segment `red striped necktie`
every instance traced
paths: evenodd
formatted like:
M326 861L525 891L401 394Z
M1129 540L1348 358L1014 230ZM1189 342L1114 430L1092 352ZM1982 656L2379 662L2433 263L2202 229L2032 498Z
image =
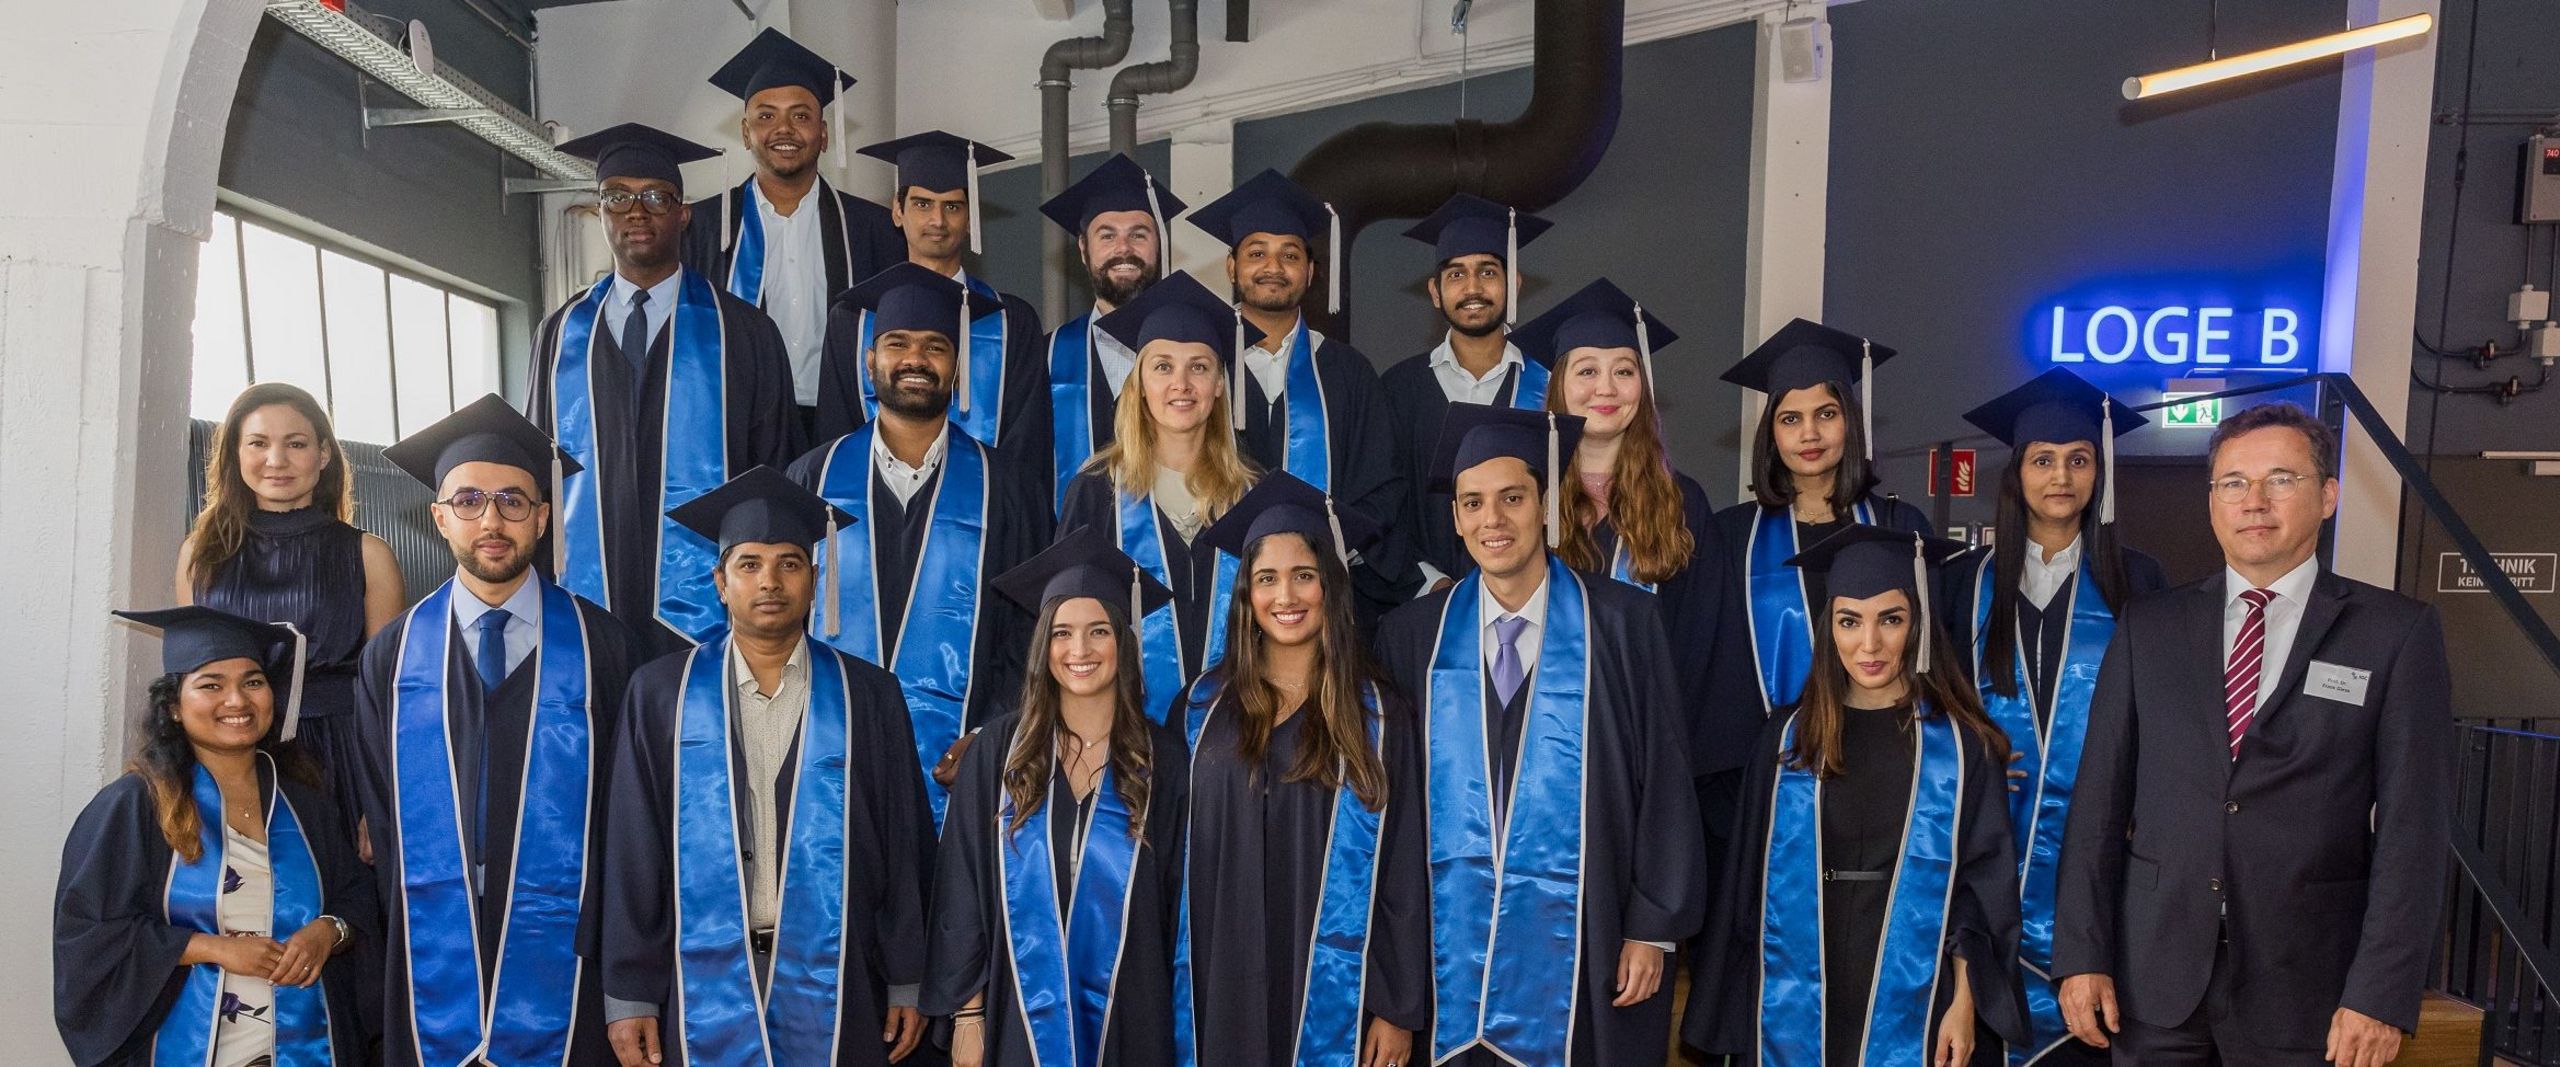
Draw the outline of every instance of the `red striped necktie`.
M2259 686L2266 642L2266 605L2277 595L2269 589L2251 588L2239 594L2246 603L2246 614L2228 657L2226 667L2227 732L2232 757L2236 759L2241 742L2255 717L2259 701Z

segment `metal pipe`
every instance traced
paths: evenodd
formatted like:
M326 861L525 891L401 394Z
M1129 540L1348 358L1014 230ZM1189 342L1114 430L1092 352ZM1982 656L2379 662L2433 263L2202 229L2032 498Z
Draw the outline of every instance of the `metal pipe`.
M1098 69L1119 63L1127 54L1133 32L1133 0L1103 0L1104 22L1102 35L1068 38L1050 44L1040 65L1042 201L1063 193L1068 184L1071 71L1081 69ZM1055 226L1042 226L1042 321L1054 325L1065 321L1066 273L1068 266L1068 236Z
M1197 0L1168 0L1168 12L1171 22L1171 43L1168 60L1133 65L1116 72L1107 95L1110 145L1114 151L1133 154L1136 147L1136 118L1141 96L1175 92L1188 86L1197 75L1199 63Z

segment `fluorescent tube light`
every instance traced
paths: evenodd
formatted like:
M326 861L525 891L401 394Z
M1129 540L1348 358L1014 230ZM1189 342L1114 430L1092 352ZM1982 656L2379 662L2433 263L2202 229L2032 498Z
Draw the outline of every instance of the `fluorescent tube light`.
M2421 13L2320 37L2125 80L2121 89L2126 100L2138 100L2374 46L2427 33L2432 27L2433 15Z

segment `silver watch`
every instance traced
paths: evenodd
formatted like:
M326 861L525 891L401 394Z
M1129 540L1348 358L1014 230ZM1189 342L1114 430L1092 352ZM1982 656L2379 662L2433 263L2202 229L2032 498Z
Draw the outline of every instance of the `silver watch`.
M352 941L355 932L352 927L345 919L332 915L324 915L319 918L330 923L334 929L336 940L332 947L332 952Z

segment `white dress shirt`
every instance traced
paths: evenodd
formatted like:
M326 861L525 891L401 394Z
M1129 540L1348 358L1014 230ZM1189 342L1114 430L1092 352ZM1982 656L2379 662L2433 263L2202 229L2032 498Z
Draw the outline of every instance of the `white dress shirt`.
M1275 404L1283 398L1287 377L1288 363L1297 331L1294 321L1292 326L1278 335L1267 336L1260 342L1247 348L1242 356L1245 368L1261 387L1265 399ZM1314 334L1310 331L1311 345Z
M2042 548L2031 540L2027 543L2020 580L2020 592L2040 611L2046 609L2062 586L2077 575L2082 548L2082 540L2077 537L2049 560L2044 559Z
M543 601L536 577L528 574L502 604L497 606L508 612L510 617L502 630L506 670L511 673L537 648L541 630ZM467 661L476 664L481 642L478 622L493 607L467 591L459 591L450 598L452 618L460 631Z
M1543 625L1548 602L1548 583L1543 577L1538 587L1516 612L1503 608L1488 586L1479 597L1482 656L1485 668L1489 671L1493 668L1500 645L1496 625L1501 620L1517 616L1526 620L1528 625L1522 628L1515 645L1525 681L1536 668L1542 641Z
M762 693L739 647L732 642L729 672L734 694L743 765L740 769L748 795L748 838L742 845L746 856L748 929L772 929L778 924L781 862L783 858L776 779L809 710L810 686L807 642L804 637L789 656L774 693Z
M873 465L884 483L898 498L902 506L912 503L913 497L936 472L946 453L950 427L946 424L944 430L928 448L920 464L911 466L891 452L883 435L874 434L872 452Z
M829 298L822 230L823 218L818 197L828 194L822 180L805 196L792 214L783 216L763 194L759 182L749 182L750 196L764 230L762 306L780 331L791 364L795 401L802 406L816 405Z
M1505 339L1500 360L1482 377L1477 377L1460 364L1446 336L1429 354L1429 364L1446 398L1451 401L1484 405L1495 404L1499 398L1500 391L1513 369L1524 363L1520 350Z
M648 301L644 310L644 319L652 344L665 329L678 300L683 271L679 269L647 289ZM610 334L616 344L620 344L622 326L629 313L633 294L640 288L617 272L609 288L603 318L597 325ZM626 354L627 357L646 354Z
M1107 332L1094 325L1104 313L1097 307L1087 326L1091 350L1095 355L1112 396L1116 399L1135 366L1136 353Z
M2320 571L2316 553L2267 587L2276 594L2264 607L2264 643L2259 675L2257 708L2263 710L2269 705L2289 657L2309 595ZM2251 587L2247 580L2226 566L2224 620L2222 645L2225 666L2246 618L2247 604L2239 595Z

